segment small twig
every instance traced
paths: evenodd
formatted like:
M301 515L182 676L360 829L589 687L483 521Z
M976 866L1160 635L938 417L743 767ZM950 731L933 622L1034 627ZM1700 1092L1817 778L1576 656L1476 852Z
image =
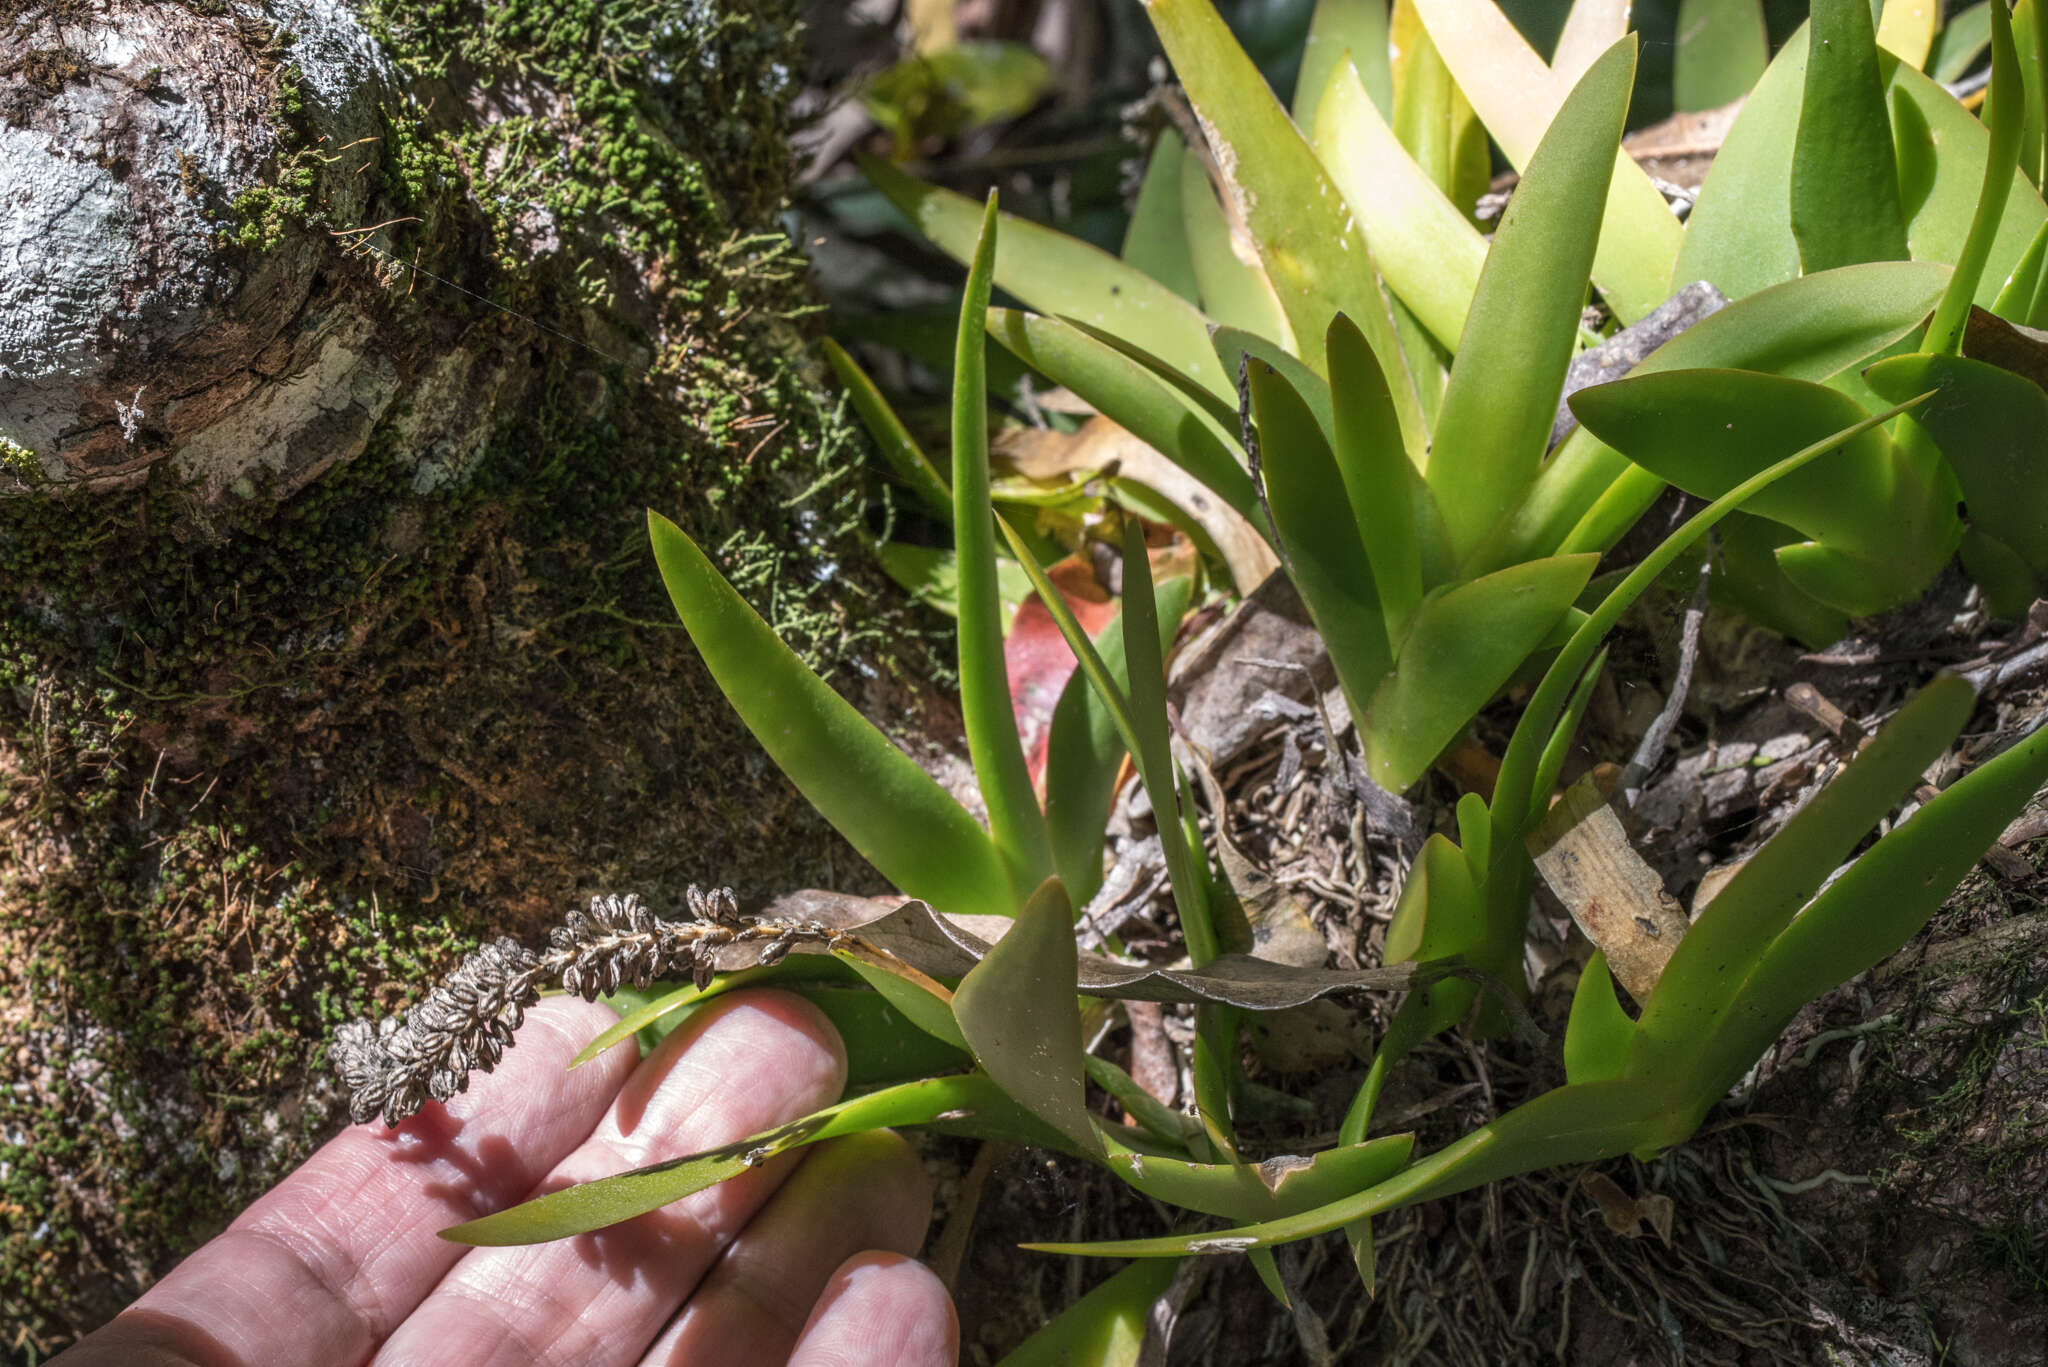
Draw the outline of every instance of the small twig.
M1644 781L1657 764L1682 713L1697 662L1700 634L1706 610L1711 562L1710 558L1701 568L1698 583L1686 611L1681 634L1679 656L1671 691L1663 708L1652 722L1622 773L1620 784L1631 806L1639 795Z

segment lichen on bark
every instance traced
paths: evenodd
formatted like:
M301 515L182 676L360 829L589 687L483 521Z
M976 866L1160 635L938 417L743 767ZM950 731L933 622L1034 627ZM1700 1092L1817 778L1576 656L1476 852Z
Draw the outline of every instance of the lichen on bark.
M847 425L800 355L808 304L799 257L778 230L797 49L794 5L658 0L621 10L582 0L378 4L0 0L0 122L48 181L84 184L120 260L0 341L0 638L0 1046L11 1088L0 1090L0 1309L41 1349L101 1319L300 1155L342 1114L316 1067L327 1030L350 1016L384 1013L488 933L527 933L593 892L633 890L671 910L690 881L735 883L744 897L803 883L858 887L869 877L744 737L675 625L645 554L643 507L681 517L800 651L825 669L922 649L916 625L859 554L860 484ZM234 101L194 101L192 84L231 66Z

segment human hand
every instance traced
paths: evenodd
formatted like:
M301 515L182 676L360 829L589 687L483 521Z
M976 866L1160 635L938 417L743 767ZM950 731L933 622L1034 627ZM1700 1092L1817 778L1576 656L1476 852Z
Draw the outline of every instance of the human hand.
M832 1027L809 1002L782 992L747 989L712 1003L641 1062L630 1040L571 1072L566 1063L614 1018L603 1008L565 997L535 1007L501 1066L444 1107L431 1105L395 1130L379 1125L348 1128L108 1325L56 1360L65 1367L270 1367L274 1364L605 1364L943 1367L956 1361L957 1321L942 1283L913 1259L931 1217L929 1184L910 1146L891 1133L857 1135L786 1155L662 1209L598 1232L543 1245L470 1249L436 1238L436 1231L557 1187L733 1142L831 1104L845 1083L844 1049Z

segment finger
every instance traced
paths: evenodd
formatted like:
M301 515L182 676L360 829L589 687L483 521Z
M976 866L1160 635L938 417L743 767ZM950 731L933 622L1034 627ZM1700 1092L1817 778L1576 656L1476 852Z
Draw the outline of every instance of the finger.
M745 1366L785 1361L832 1275L847 1258L864 1250L885 1250L913 1256L921 1245L931 1216L931 1187L915 1151L900 1136L881 1130L819 1145L713 1268L644 1361L669 1367Z
M954 1367L958 1354L958 1321L951 1299L937 1276L918 1262L891 1253L864 1253L849 1260L834 1274L789 1359L789 1367Z
M641 1217L598 1232L542 1245L476 1249L464 1257L385 1346L378 1361L424 1367L436 1364L635 1363L705 1272L796 1165L779 1159ZM786 993L756 989L722 998L671 1035L630 1080L615 1107L584 1146L561 1163L543 1186L550 1189L725 1145L802 1116L836 1100L845 1078L844 1052L831 1025L813 1005Z
M444 1106L432 1104L399 1127L350 1126L119 1317L62 1358L66 1367L125 1367L180 1360L249 1364L363 1360L439 1282L464 1251L435 1236L438 1230L516 1201L589 1135L635 1066L636 1052L626 1044L572 1071L568 1061L617 1016L600 1006L563 997L535 1006L499 1068Z

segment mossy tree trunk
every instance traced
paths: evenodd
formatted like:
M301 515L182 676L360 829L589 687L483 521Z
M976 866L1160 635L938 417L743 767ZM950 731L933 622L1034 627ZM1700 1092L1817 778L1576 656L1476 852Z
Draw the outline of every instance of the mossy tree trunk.
M0 565L0 1058L0 1318L45 1349L106 1315L332 1127L338 1101L316 1066L333 1022L382 1009L484 931L527 931L597 890L637 891L661 907L692 881L737 884L743 895L869 880L746 739L675 626L644 548L647 505L683 519L792 643L823 667L918 648L892 597L859 566L859 467L835 405L814 391L799 350L803 263L779 230L798 51L793 3L569 0L260 0L0 0L0 262Z

